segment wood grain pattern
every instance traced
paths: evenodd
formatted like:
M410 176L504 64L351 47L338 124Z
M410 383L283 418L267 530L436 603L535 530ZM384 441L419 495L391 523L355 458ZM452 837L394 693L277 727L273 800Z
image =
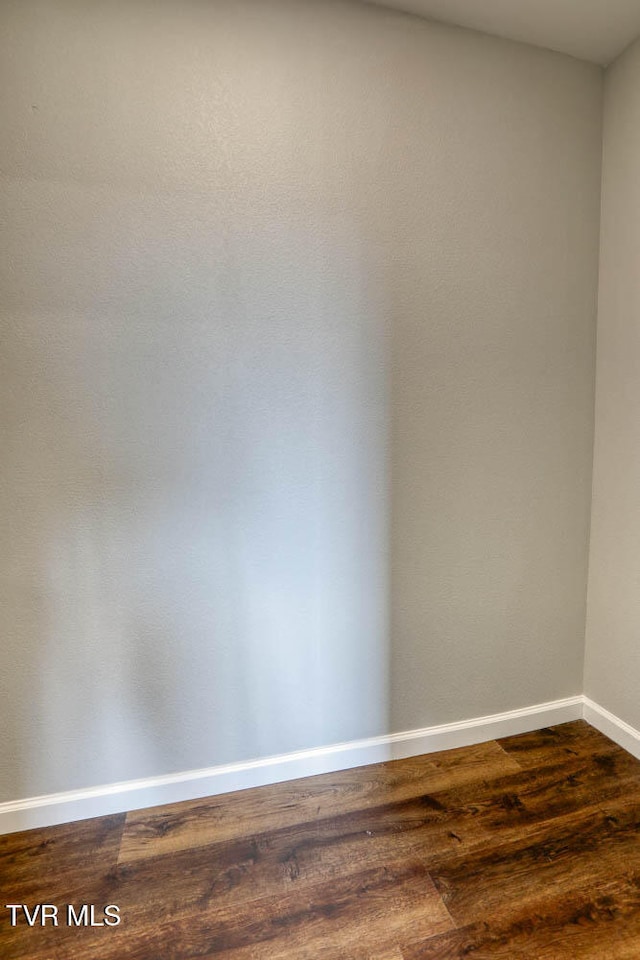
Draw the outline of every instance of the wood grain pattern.
M134 812L128 815L119 857L120 863L198 847L214 842L247 836L282 827L305 823L332 815L373 808L392 801L413 798L422 791L442 789L521 770L520 765L493 741L467 748L401 761L371 765L342 772L322 775L229 794L220 797Z
M546 764L553 758L553 762L560 763L565 759L590 758L604 752L618 754L625 753L620 747L603 737L601 733L583 721L578 721L502 739L498 742L510 756L517 760L520 767L530 769Z
M383 764L192 802L0 838L0 869L3 903L117 903L123 919L116 928L9 927L6 914L0 927L0 956L9 960L287 960L595 960L637 960L640 954L640 763L581 720L550 729L464 749Z
M118 853L126 816L121 814L76 823L0 836L0 957L15 960L35 958L49 960L73 955L71 944L67 953L59 953L62 929L51 926L28 928L24 921L13 929L9 923L9 912L4 908L7 903L25 904L30 907L38 903L67 904L98 903L102 905L117 902L115 875Z

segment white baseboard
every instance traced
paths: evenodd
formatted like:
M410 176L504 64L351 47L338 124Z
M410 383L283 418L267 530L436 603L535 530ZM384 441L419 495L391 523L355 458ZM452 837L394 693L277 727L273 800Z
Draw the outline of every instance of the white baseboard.
M578 719L583 716L583 696L577 696L488 716L307 750L249 761L35 797L0 804L0 834L47 826L214 795L394 759L405 758L484 742ZM615 740L615 735L602 730Z
M583 713L584 719L592 726L640 760L640 732L586 696L582 698L584 702Z

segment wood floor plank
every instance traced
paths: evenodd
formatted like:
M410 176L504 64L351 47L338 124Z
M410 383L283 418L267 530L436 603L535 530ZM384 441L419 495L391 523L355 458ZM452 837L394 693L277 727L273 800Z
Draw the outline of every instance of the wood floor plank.
M395 950L400 935L409 927L420 937L451 929L452 921L423 863L410 861L388 865L378 870L368 870L284 896L271 896L236 907L207 901L169 921L160 916L155 924L124 926L91 941L91 960L145 960L159 958L163 960L207 960L216 956L228 960L286 960L293 956L302 960L341 958L345 960L369 960L375 953Z
M286 896L298 891L311 889L320 882L331 883L366 870L382 869L399 857L411 859L429 854L437 842L451 850L456 844L442 827L437 828L439 836L417 836L420 821L410 819L412 813L425 814L407 800L398 811L389 812L385 824L372 813L352 814L268 833L246 840L235 840L157 858L148 858L120 865L118 871L120 886L119 895L131 915L142 918L140 910L164 897L166 915L172 916L206 903L232 908L275 894Z
M0 906L10 903L33 905L40 903L59 905L93 903L104 905L114 902L117 884L115 871L125 815L120 814L80 822L0 836ZM33 959L56 960L63 938L62 929L51 926L29 928L21 915L18 927L9 926L9 912L5 907L0 932L0 956L14 960Z
M57 897L72 897L90 889L92 884L112 875L115 868L125 819L123 814L0 836L0 880L3 895L10 895L19 903L41 896L45 877L48 890Z
M582 720L572 722L519 735L500 739L498 742L508 755L517 761L526 770L553 762L557 763L563 758L571 759L588 758L598 754L625 753L622 749L597 730Z
M418 797L248 837L118 864L119 896L138 919L142 905L152 905L164 896L165 912L170 916L206 899L238 904L262 897L270 891L285 895L295 888L346 875L357 870L378 868L397 857L420 858L433 868L452 859L457 860L485 848L494 851L515 840L541 843L560 828L564 819L572 830L577 816L599 814L599 807L592 802L624 796L636 761L626 765L617 760L604 774L597 765L592 769L582 760L536 771L535 777L522 771L494 781Z
M394 949L400 935L409 928L430 934L452 929L453 923L424 865L411 860L352 875L347 880L335 879L299 894L281 898L275 903L271 899L248 904L245 915L239 918L236 911L231 911L227 922L222 922L216 932L217 936L207 957L221 956L233 960L286 960L292 956L310 960L343 957L347 960L367 960L382 948L385 952ZM286 936L279 935L282 928L286 929Z
M119 904L123 920L119 927L109 929L0 927L1 960L301 960L623 960L640 959L640 763L583 722L577 722L492 743L213 798L52 829L0 837L0 874L5 902Z
M403 960L459 960L470 957L479 960L582 960L638 960L640 945L640 909L637 882L613 880L596 894L589 890L574 891L568 896L554 898L546 908L532 912L525 908L499 920L490 918L402 947Z
M631 876L640 876L640 844L637 839L640 826L640 802L631 807L613 802L594 812L579 812L554 829L552 822L547 824L545 835L518 841L497 851L483 850L460 861L450 861L432 870L433 878L455 922L460 926L509 914L515 903L520 910L523 904L531 914L545 909L545 905L573 891L587 889L592 892L606 890L612 876L627 880Z
M499 778L471 789L459 788L448 793L433 793L431 800L439 804L443 814L442 818L458 841L458 856L463 857L487 845L495 850L517 838L526 841L535 837L541 824L548 823L551 830L562 825L564 818L572 818L576 812L587 817L604 803L627 797L630 789L634 788L640 775L640 763L623 751L619 754L595 757L590 763L586 759L566 760L561 763ZM440 851L434 851L431 863L441 862Z
M239 792L219 797L133 812L127 815L120 854L120 863L160 854L195 848L211 843L328 817L334 814L364 809L454 785L475 782L520 770L519 764L493 741L479 745L406 760L388 762Z

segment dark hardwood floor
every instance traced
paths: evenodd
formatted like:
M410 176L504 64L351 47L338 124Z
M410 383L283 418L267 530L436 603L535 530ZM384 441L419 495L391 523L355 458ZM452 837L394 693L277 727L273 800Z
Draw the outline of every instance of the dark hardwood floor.
M640 960L640 763L583 722L577 722L471 747L192 802L0 837L0 956L5 960L207 960L455 960ZM121 919L119 926L67 927L66 905L95 904L97 923L106 904L118 905ZM58 905L59 926L28 926L23 915L12 928L7 903Z

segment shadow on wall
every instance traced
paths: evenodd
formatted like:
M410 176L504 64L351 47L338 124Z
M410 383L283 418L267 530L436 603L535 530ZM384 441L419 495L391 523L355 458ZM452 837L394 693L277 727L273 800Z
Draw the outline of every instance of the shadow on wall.
M362 176L337 110L353 80L327 69L323 51L336 30L335 10L313 5L297 22L288 3L148 4L78 6L65 0L50 9L30 0L3 10L13 55L2 110L7 122L3 187L12 268L2 275L7 321L2 352L2 416L7 438L1 511L10 552L2 627L9 648L2 674L3 739L0 800L202 767L383 733L388 729L388 453L385 312L377 297L374 270L351 211ZM355 73L357 103L362 103L370 78Z
M16 316L3 350L10 440L5 508L13 550L7 625L21 655L5 675L4 707L17 726L7 731L9 764L2 800L207 766L383 733L388 729L387 457L385 323L353 244L293 235L291 227L261 231L257 225L218 241L214 255L205 232L194 236L189 200L180 199L183 232L135 239L153 217L143 200L116 211L101 209L93 253L98 256L118 218L120 250L131 243L131 266L95 285L84 310ZM166 259L160 271L148 262L160 248Z
M0 380L0 423L4 432L0 521L9 555L2 569L0 625L6 649L0 671L0 801L242 760L461 719L517 707L580 692L592 446L593 363L602 80L597 68L554 54L424 22L371 5L320 0L172 0L90 4L22 0L0 6L1 187L7 251L0 263L3 320Z

